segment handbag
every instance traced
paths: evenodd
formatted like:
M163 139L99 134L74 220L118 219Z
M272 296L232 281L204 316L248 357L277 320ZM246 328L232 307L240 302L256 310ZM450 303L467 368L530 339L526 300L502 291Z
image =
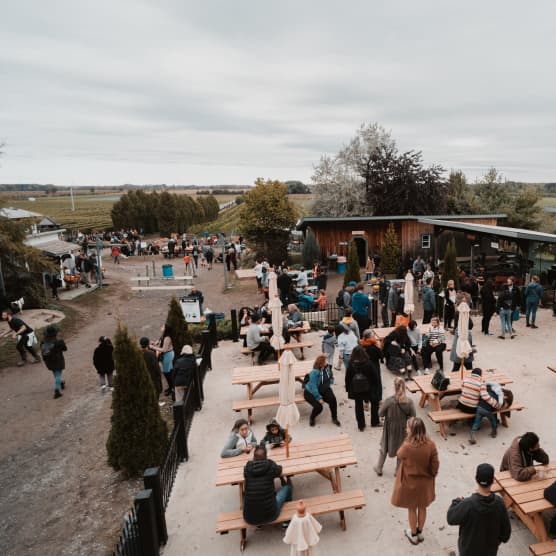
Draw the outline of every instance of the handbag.
M338 348L339 347L335 347L333 357L333 365L332 365L334 370L339 371L341 370L342 362L342 357L340 356L340 352Z
M439 391L443 391L447 390L448 386L450 383L450 379L444 375L443 370L442 372L439 368L435 373L431 381L432 386Z
M519 308L515 308L512 314L512 321L518 321L520 316L520 312Z

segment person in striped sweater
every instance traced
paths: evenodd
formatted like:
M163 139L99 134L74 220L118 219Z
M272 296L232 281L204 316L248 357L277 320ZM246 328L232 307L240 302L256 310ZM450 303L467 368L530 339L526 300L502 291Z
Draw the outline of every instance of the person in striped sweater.
M423 347L421 352L424 366L425 367L424 374L429 374L431 366L433 352L436 356L440 370L443 370L443 354L446 349L445 329L440 325L440 321L438 317L432 317L431 324L427 336L427 343Z
M461 393L457 403L457 408L466 413L475 414L481 398L481 388L483 383L482 376L482 370L479 368L474 368L470 376L464 379L462 385Z

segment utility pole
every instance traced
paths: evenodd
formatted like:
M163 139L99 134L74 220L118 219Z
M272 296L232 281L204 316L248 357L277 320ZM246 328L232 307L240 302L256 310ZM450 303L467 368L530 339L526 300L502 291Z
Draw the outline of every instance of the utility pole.
M220 238L222 249L222 257L224 273L224 289L227 290L228 288L228 280L226 264L225 259L225 239L223 234L220 234Z
M75 211L74 197L73 194L73 188L71 185L70 187L71 203L72 207L71 211Z

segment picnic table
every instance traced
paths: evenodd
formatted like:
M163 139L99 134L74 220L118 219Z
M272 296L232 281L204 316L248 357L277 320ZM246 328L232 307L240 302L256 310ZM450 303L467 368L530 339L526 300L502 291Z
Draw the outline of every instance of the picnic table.
M450 378L450 383L446 390L440 391L435 388L432 384L433 374L417 376L412 377L413 381L421 394L419 405L423 409L427 403L432 411L429 415L434 422L439 422L440 432L443 437L446 437L444 420L435 418L438 413L446 413L446 417L454 417L451 419L446 419L446 421L455 421L461 417L459 410L443 410L441 406L441 401L444 396L457 395L461 393L463 379L460 378L460 370L457 371L445 374ZM514 380L504 374L493 369L488 369L483 372L483 380L496 382L502 385L511 384ZM501 414L502 424L507 427L506 416ZM464 371L464 378L470 376L471 371ZM447 412L451 412L450 416ZM517 411L517 404L515 408Z
M539 542L547 542L549 538L541 513L556 507L543 497L544 489L551 485L556 479L556 462L552 462L547 465L540 465L535 467L545 472L545 478L539 479L537 475L528 481L518 481L512 478L509 471L499 472L495 475L493 490L500 493L504 500L507 507L511 508L514 512L529 529Z
M289 457L286 457L285 446L269 450L269 458L282 466L282 477L291 477L302 474L316 472L328 480L332 487L333 495L305 499L308 507L315 501L321 506L320 513L339 511L342 528L345 529L344 509L361 508L365 504L363 495L359 490L342 494L342 487L340 470L349 465L357 465L357 460L349 435L341 434L336 436L307 441L292 441L289 446ZM244 465L252 458L251 454L242 454L235 457L220 459L217 466L216 486L238 485L240 511L219 515L217 526L217 532L224 534L231 530L241 530L240 546L243 550L246 540L246 524L241 517L244 491ZM290 519L293 512L289 506L276 522Z
M288 333L295 335L300 334L304 334L310 332L311 328L308 321L303 321L302 326L288 329ZM261 335L270 335L271 324L266 323L261 325ZM247 333L248 326L242 326L240 329L240 337L245 337Z

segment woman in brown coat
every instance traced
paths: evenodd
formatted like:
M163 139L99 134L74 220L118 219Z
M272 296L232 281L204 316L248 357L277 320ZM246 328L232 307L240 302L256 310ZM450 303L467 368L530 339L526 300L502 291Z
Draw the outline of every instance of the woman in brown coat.
M419 417L411 417L407 423L407 437L398 451L397 456L400 461L400 466L395 481L391 502L395 506L408 509L409 528L403 531L412 544L417 544L425 539L422 533L426 518L426 508L435 500L435 478L438 472L439 464L437 449L433 441L427 436L425 425Z

